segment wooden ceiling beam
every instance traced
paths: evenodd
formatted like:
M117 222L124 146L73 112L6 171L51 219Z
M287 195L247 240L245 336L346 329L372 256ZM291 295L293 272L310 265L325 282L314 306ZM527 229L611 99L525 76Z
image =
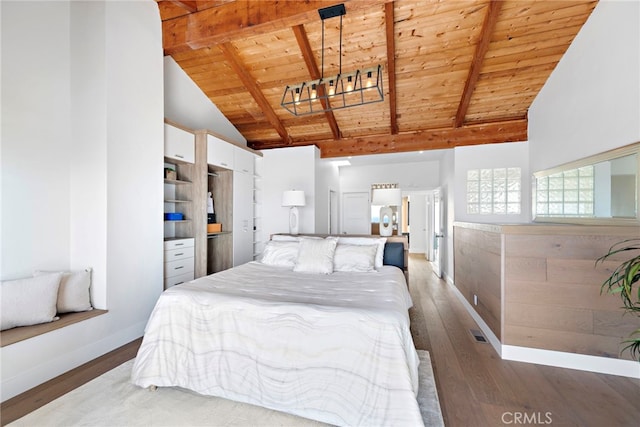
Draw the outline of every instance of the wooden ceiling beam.
M389 95L390 123L391 133L394 135L398 133L397 113L396 90L395 52L394 10L394 2L385 3L385 23L386 35L387 57L387 72L389 83Z
M194 0L188 1L190 0L169 0L170 2L171 3L191 13L197 12L198 8L197 6L197 2Z
M230 66L231 66L262 111L269 122L275 129L282 139L283 143L289 145L291 142L291 138L269 103L260 89L257 85L254 78L249 74L241 60L238 56L233 46L229 42L217 45L224 55Z
M528 123L527 119L519 119L499 122L471 125L455 128L448 128L401 133L394 135L377 135L361 137L345 138L339 141L329 140L303 141L293 141L291 146L317 145L321 151L321 157L325 158L403 152L440 149L448 149L460 146L526 141L528 137L527 132ZM257 150L281 147L279 140L269 142L249 142L250 147Z
M232 41L236 39L265 34L285 28L319 20L318 9L335 5L337 0L308 0L304 1L296 0L238 0L233 2L222 4L216 7L204 9L197 12L167 20L162 22L163 40L163 45L166 55L207 47ZM366 10L377 4L380 4L390 0L343 0L347 11Z
M487 12L485 16L479 41L476 47L469 72L465 84L461 99L458 108L455 120L455 127L460 127L464 124L464 120L477 82L479 78L482 65L484 58L488 50L491 39L499 13L503 3L501 0L489 0Z
M312 80L320 79L322 77L314 57L313 51L311 47L305 30L303 25L297 25L292 27L293 31ZM325 116L330 127L334 139L337 140L341 138L341 134L333 111L329 110L325 112ZM319 98L324 110L329 107L329 101L324 96L324 86L318 86Z

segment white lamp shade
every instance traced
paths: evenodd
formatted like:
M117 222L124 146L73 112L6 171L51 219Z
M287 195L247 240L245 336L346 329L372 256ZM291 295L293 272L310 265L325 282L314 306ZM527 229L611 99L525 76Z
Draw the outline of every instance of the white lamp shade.
M304 191L300 190L291 190L287 191L284 191L282 199L282 206L288 207L295 206L305 206L305 195Z
M402 196L401 189L397 188L381 189L373 189L372 205L377 206L401 206Z

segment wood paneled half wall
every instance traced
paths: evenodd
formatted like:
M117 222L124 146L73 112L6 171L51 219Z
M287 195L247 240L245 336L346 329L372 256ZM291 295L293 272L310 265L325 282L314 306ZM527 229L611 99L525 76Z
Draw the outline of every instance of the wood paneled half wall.
M607 252L614 243L633 237L640 238L640 227L625 226L537 225L497 225L456 223L454 227L454 279L456 287L503 345L549 350L585 355L632 360L628 351L621 352L623 340L640 327L640 318L631 314L624 314L619 296L599 292L602 284L618 264L630 256L626 253L596 265L596 260ZM477 306L473 303L477 295Z

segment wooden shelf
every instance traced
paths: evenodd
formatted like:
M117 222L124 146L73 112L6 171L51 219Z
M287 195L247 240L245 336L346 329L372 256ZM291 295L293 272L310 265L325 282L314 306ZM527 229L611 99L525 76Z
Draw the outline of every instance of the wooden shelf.
M164 203L189 203L192 201L190 200L185 200L171 199L168 199L164 200Z
M214 238L218 236L223 235L232 234L232 232L230 231L220 231L222 232L211 233L207 233L207 237L210 238Z
M192 220L188 219L184 219L182 220L164 220L165 223L182 223L189 222Z
M164 182L165 184L184 185L191 184L193 183L189 181L179 180L174 180L166 179L165 177Z

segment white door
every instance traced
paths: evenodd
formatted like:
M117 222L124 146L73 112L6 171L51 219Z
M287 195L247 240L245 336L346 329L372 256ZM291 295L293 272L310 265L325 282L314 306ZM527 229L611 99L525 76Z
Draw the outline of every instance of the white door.
M433 257L431 262L433 271L436 276L441 278L442 276L441 266L442 260L442 253L441 248L444 235L442 227L443 221L442 214L443 214L441 194L440 189L436 189L433 193L432 213L433 223L433 237L432 241L433 247Z
M342 230L343 234L371 234L371 218L369 192L348 192L343 194L342 201L343 223Z
M410 197L409 207L410 233L410 245L409 249L411 253L426 253L427 249L426 236L426 217L425 213L426 207L426 197L422 194L411 194Z
M253 176L244 172L233 171L233 265L236 266L253 260Z
M338 225L339 221L338 195L338 193L334 190L329 190L329 228L328 233L334 235L339 233Z

